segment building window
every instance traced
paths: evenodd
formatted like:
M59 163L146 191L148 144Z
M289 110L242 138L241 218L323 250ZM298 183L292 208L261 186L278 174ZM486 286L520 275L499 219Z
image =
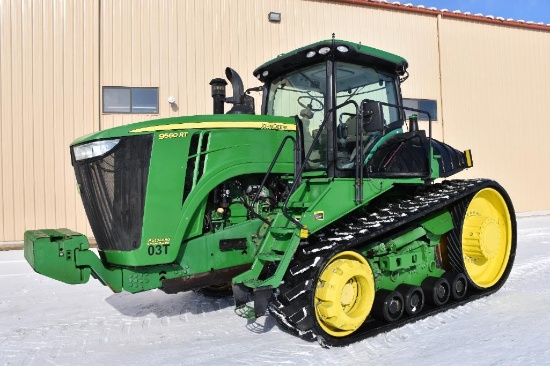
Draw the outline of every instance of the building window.
M103 113L121 113L144 114L159 114L159 107L158 88L152 87L117 87L105 86L103 89Z
M437 112L437 100L417 99L413 99L403 98L403 106L429 112L431 116L432 121L436 121L438 119ZM428 116L423 113L418 113L413 111L405 110L407 120L411 114L417 114L419 120L428 120Z

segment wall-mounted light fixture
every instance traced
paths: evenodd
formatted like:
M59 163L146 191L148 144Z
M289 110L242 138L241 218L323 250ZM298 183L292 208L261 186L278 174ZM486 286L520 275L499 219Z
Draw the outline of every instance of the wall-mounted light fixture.
M275 12L271 12L268 14L268 18L270 22L281 22L281 13Z

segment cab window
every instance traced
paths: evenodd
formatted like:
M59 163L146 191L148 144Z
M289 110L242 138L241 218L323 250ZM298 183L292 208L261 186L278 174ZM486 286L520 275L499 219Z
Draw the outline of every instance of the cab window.
M379 72L372 68L348 63L339 62L336 66L336 106L353 99L360 106L362 101L366 99L393 104L398 104L398 97L395 76ZM337 129L339 133L337 137L337 166L341 169L352 169L357 161L356 150L356 142L358 138L362 138L365 152L369 150L380 136L382 132L371 132L358 136L357 131L356 110L353 103L337 110ZM396 107L383 106L384 125L388 126L393 123L399 123L402 119L400 111Z

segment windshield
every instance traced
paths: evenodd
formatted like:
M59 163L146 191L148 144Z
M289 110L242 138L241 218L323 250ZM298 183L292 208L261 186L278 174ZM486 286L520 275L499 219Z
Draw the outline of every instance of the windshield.
M266 113L269 115L286 116L291 116L298 115L302 120L304 131L304 150L307 152L312 145L313 139L323 121L324 115L324 104L326 85L326 64L322 63L294 71L279 78L274 79L269 86L269 90ZM313 151L307 164L305 169L313 169L325 166L326 156L326 142L326 131L324 131L320 141L319 148Z
M322 63L296 70L271 81L268 90L267 104L265 112L269 115L286 116L293 116L297 115L301 118L304 128L304 148L306 152L312 147L313 139L322 123L325 112L325 98L327 87L327 78L326 63ZM395 77L369 67L343 62L335 62L336 98L334 105L339 105L352 99L359 105L366 99L398 105L398 97ZM336 111L336 125L346 128L347 136L338 136L336 148L337 156L337 166L341 169L351 169L356 162L355 149L357 139L355 115L356 111L352 103ZM306 169L318 169L326 167L327 136L325 128L306 165ZM401 114L397 108L383 106L383 114L385 127L401 120ZM363 133L365 152L369 151L381 133Z

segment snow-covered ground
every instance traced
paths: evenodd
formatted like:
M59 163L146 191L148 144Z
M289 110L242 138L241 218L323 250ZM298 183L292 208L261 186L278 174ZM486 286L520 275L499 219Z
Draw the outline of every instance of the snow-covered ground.
M194 293L168 295L160 291L152 291L134 295L127 293L115 294L93 279L87 285L70 286L34 273L23 257L23 251L0 252L0 365L25 365L64 364L69 365L126 364L187 364L191 365L266 364L414 365L550 365L550 215L518 218L519 235L516 261L508 282L494 295L343 348L322 349L317 343L306 342L280 330L271 316L249 321L235 316L232 298L213 300Z

